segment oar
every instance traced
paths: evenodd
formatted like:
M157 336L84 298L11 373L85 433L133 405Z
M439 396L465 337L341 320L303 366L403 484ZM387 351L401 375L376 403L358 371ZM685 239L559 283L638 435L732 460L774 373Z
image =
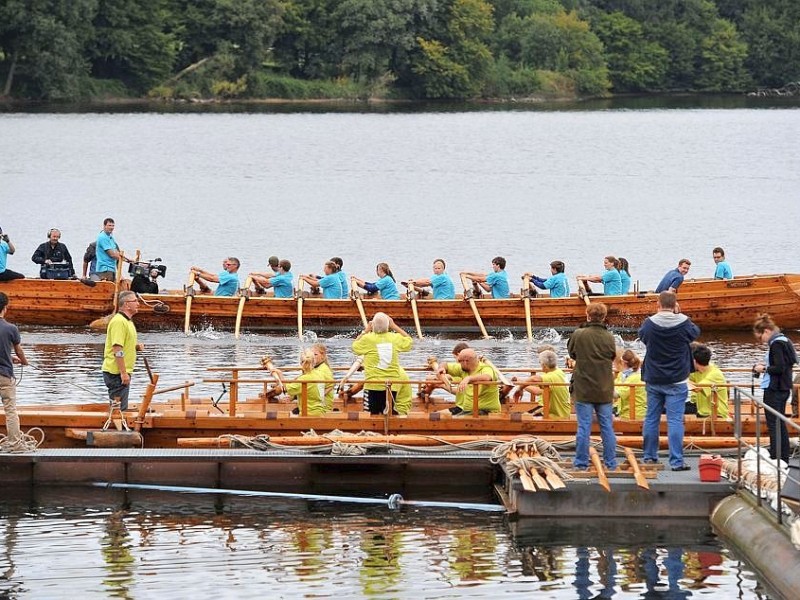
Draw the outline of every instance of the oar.
M490 338L485 328L474 299L471 294L467 282L467 278L465 273L461 273L460 276L464 289L465 297L468 296L468 300L477 323L484 338L486 339Z
M585 289L584 285L584 281L577 277L578 291L578 296L581 297L586 305L589 306L591 303L590 299Z
M408 296L410 299L412 311L416 329L417 334L419 339L423 339L421 327L418 313L418 309L416 301L416 293L415 288L413 282L409 281L408 284Z
M186 301L185 314L184 331L185 335L189 335L190 331L190 320L193 291L189 291L195 282L196 274L194 270L192 270L189 275L188 282L186 289Z
M146 368L150 381L147 386L146 390L141 403L135 420L134 431L140 432L146 415L152 400L157 384L159 376L153 373L150 367L147 357L143 357L144 364Z
M547 482L545 478L540 475L536 466L532 466L530 469L530 475L532 479L538 488L542 490L549 491L550 489ZM521 457L524 458L531 458L532 456L529 452L527 444L525 445L522 452Z
M118 257L117 264L115 282L115 286L113 304L114 312L116 313L119 307L118 304L118 298L120 290L121 281L122 275L122 266L124 259L124 254L121 250Z
M505 386L509 386L513 387L514 385L508 378L505 374L500 371L493 363L491 360L484 356L480 357L483 362L492 368L497 376L499 381Z
M362 300L358 291L358 287L355 277L351 277L351 294L355 300L359 313L361 317L364 328L367 328L368 322L363 305Z
M253 281L252 277L248 276L245 281L244 287L240 291L240 297L238 305L235 323L235 328L234 335L237 340L240 336L240 327L245 303L249 296L249 291Z
M589 450L590 458L597 472L599 483L607 492L612 492L600 458L596 449L590 445Z
M634 474L637 485L642 488L649 490L649 485L640 469L639 465L633 452L631 449L626 447L624 450L625 454Z
M297 297L297 322L298 336L302 341L303 335L303 298L302 279L301 281L301 287L296 291Z
M537 488L531 476L525 468L525 465L521 458L517 453L514 446L512 449L508 451L506 456L508 461L517 461L519 469L518 474L524 490L531 492L536 492Z
M526 274L523 277L523 294L525 314L526 324L526 329L528 341L532 342L533 339L532 334L531 313L530 296L530 276Z
M551 468L545 467L544 470L546 482L554 489L561 489L566 488L566 484L564 482ZM530 447L533 458L543 458L535 444Z

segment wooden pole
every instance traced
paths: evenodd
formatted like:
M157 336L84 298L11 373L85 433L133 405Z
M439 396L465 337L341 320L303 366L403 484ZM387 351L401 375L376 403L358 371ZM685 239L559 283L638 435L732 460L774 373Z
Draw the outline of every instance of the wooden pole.
M124 260L124 252L120 251L118 256L117 263L115 282L114 297L113 302L114 314L119 310L118 302L118 298L120 290L121 281L122 275L122 264Z
M193 294L193 289L191 292L190 290L195 282L196 274L192 269L189 275L186 291L186 303L185 310L184 331L185 335L189 335L190 331L190 325L191 309Z
M244 306L249 296L249 289L253 282L252 277L248 276L245 281L244 287L239 290L240 297L237 310L234 335L237 340L240 336L240 329Z
M302 282L300 287L297 291L297 324L298 336L302 341L303 337L303 297Z
M358 291L358 287L356 282L355 277L351 277L351 293L356 303L360 316L362 320L363 326L366 330L368 323L361 297Z
M586 305L588 306L592 303L584 286L584 281L579 278L576 278L578 287L577 292L579 297L581 297Z
M423 339L416 300L416 292L415 287L413 283L409 281L408 284L408 296L410 300L417 335L419 339Z
M605 473L603 465L595 447L590 445L589 450L590 458L597 472L599 483L607 492L611 492L611 490L606 473Z
M641 471L639 465L633 452L631 449L626 447L624 450L626 457L634 474L637 485L641 488L649 490L649 485Z
M469 287L467 283L467 278L465 273L461 273L460 276L464 290L465 297L467 297L472 311L482 335L486 339L490 338L485 328L474 299L469 292Z
M529 342L532 342L533 338L532 334L530 288L530 276L526 274L523 277L523 296L525 313L527 337Z

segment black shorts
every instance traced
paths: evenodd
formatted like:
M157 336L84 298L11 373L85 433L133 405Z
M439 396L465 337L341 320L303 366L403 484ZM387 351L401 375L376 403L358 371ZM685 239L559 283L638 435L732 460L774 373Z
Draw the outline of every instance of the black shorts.
M363 409L373 415L384 414L386 407L386 391L382 389L383 390L365 390ZM396 402L397 392L392 391L392 405L393 407L392 414L396 415L398 414L394 408Z

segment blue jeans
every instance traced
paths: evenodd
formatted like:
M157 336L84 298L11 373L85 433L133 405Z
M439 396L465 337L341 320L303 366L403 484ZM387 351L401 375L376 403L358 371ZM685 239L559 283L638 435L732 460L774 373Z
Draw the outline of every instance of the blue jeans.
M659 448L659 427L662 414L666 406L668 444L669 448L669 463L671 467L683 467L684 411L688 394L688 385L684 382L672 384L647 384L647 409L643 427L643 446L644 450L643 459L647 461L657 461Z
M611 403L597 404L577 401L575 405L578 426L576 442L576 452L574 462L574 467L580 469L589 468L589 443L593 413L596 413L603 445L603 461L609 470L617 469L616 448L616 438L613 428L613 406Z

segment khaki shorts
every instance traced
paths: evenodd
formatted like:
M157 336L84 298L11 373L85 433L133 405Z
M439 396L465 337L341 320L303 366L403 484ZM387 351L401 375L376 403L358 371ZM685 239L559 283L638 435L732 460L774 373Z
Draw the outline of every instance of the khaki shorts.
M116 273L113 271L106 271L95 274L99 281L107 281L114 282Z
M16 411L16 387L14 378L10 378L5 376L0 375L0 394L5 412L7 436L10 440L14 440L20 436L20 429L19 418Z

